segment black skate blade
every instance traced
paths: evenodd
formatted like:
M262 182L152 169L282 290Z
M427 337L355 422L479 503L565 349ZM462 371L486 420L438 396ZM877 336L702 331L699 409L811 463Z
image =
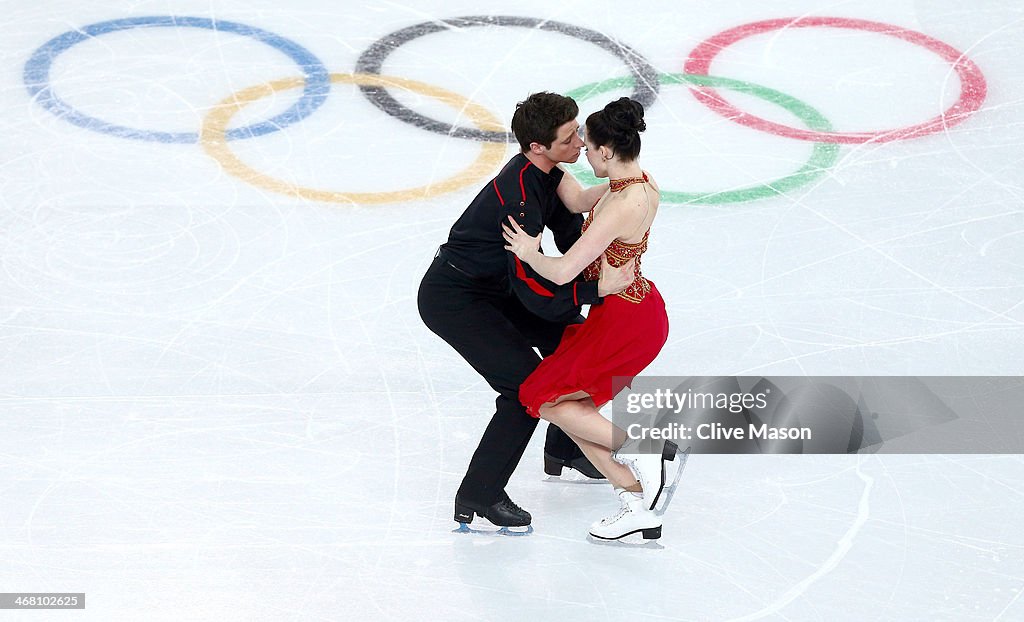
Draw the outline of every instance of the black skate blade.
M492 536L513 536L511 537L526 536L532 534L534 530L531 524L524 527L510 527L504 526L499 528L494 525L495 529L475 529L471 527L466 523L460 523L459 527L452 530L452 533L469 534Z

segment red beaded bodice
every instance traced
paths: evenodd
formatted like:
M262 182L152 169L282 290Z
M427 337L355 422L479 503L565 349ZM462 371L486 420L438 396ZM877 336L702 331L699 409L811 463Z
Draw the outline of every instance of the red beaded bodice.
M614 239L603 253L612 267L620 267L632 258L636 258L634 273L634 280L621 292L616 295L632 302L640 303L651 288L650 283L641 275L641 256L647 249L650 230L649 228L638 243L627 243ZM645 177L629 178L622 180L611 180L611 191L616 192L635 183L645 183L648 179ZM583 270L583 275L586 280L598 280L602 263L599 257ZM585 232L594 219L594 210L591 210L581 229Z

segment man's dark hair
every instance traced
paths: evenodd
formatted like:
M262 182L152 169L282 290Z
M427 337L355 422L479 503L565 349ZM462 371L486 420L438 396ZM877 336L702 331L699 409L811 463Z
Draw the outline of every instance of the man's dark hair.
M531 143L535 142L549 148L556 137L557 128L575 119L579 111L577 104L572 98L549 92L540 92L529 95L526 100L518 103L511 123L511 128L523 152L529 151Z

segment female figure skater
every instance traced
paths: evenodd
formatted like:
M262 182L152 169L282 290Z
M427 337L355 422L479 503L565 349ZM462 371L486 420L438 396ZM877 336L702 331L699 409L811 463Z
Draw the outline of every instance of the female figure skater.
M636 441L626 441L626 434L597 412L621 387L613 387L613 377L634 377L652 362L667 340L668 322L664 301L654 284L641 275L641 256L647 248L650 227L659 207L658 188L639 165L640 133L646 129L642 105L624 96L587 117L585 128L586 156L597 177L609 177L610 189L596 202L583 226L583 236L560 258L539 253L540 237L529 236L511 217L505 229L506 248L544 277L558 284L569 282L582 271L587 281L599 278L602 254L613 268L635 258L634 280L624 291L606 298L603 304L593 306L584 324L568 326L555 353L545 359L521 386L519 396L528 413L558 425L578 444L587 457L613 484L622 504L619 513L591 525L590 535L603 539L616 539L640 531L645 539L660 537L661 519L652 511L665 481L662 456L636 454Z

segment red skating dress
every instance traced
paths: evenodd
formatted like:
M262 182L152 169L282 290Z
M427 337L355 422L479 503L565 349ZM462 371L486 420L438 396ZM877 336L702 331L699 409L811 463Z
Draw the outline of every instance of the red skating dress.
M540 406L562 396L584 390L599 408L606 403L654 360L668 338L668 320L664 302L654 283L641 275L641 255L647 250L649 228L640 242L631 244L614 240L603 253L612 267L619 267L636 256L634 281L622 292L605 298L602 304L592 306L584 323L567 327L555 352L544 359L520 387L519 397L530 416L539 417ZM586 280L598 280L602 261L599 257L582 272ZM646 178L629 178L617 191L633 183L646 183ZM594 214L592 210L582 227L584 232L593 221ZM617 385L613 387L613 377L621 377Z

